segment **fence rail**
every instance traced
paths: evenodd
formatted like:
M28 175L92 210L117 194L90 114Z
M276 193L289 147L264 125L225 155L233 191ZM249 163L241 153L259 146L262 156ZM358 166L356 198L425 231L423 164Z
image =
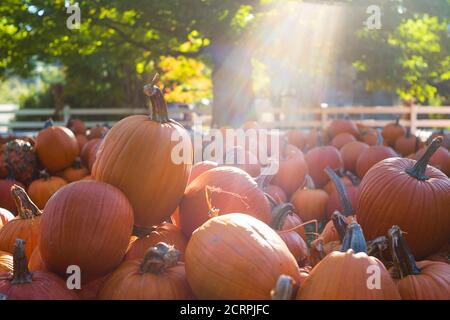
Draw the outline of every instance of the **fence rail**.
M398 115L403 116L399 123L411 128L412 133L419 128L450 128L450 106L433 107L429 106L414 106L410 107L396 106L391 107L381 106L370 107L360 106L334 107L307 109L297 108L264 108L258 109L259 121L262 127L284 129L293 128L324 127L335 117L340 115L361 116L357 121L363 124L374 127L382 127L393 119L374 119L369 117L380 115ZM46 109L21 109L17 110L9 109L0 110L0 117L7 120L0 120L0 127L7 128L8 132L17 128L35 130L42 128L44 121L15 121L13 116L42 116L51 117L54 113L54 109ZM116 109L111 108L103 109L73 109L67 106L61 112L62 121L54 121L58 125L64 125L73 116L125 116L136 114L147 114L149 110L143 109L122 108ZM210 111L206 110L179 108L169 108L169 116L176 119L184 125L192 124L196 120L201 120L204 125L209 125L211 120ZM113 125L116 121L102 121L89 120L85 123L89 127L99 123ZM419 116L425 114L444 115L444 119L420 119Z

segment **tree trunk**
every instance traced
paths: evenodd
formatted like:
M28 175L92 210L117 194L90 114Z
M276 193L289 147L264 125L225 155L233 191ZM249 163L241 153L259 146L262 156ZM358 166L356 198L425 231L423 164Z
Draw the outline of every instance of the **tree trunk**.
M226 41L213 40L209 49L214 65L212 77L213 85L213 95L212 126L216 127L227 126L238 126L253 117L253 112L254 96L252 84L252 72L251 53L248 49Z

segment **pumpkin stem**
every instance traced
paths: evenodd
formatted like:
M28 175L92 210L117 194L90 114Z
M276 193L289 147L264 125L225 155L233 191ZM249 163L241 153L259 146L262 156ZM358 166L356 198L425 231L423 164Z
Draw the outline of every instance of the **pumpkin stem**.
M365 239L360 225L353 221L347 227L346 233L342 242L341 252L345 252L351 248L355 253L362 252L367 253L367 248Z
M414 152L416 153L418 151L420 144L420 138L416 136L415 139L415 143Z
M46 180L48 180L50 178L50 174L48 173L47 169L42 169L44 170L39 171L39 178Z
M50 127L54 126L53 120L50 118L44 123L44 129Z
M353 186L358 186L360 184L361 180L354 174L350 171L349 170L345 170L343 173L343 175L347 177L351 182Z
M159 74L156 73L152 81L148 84L144 86L144 92L149 98L152 114L148 117L152 120L161 123L165 123L169 122L167 106L163 93L160 88L156 85L160 78Z
M283 203L275 206L272 211L272 218L269 224L273 229L278 231L282 230L282 228L288 215L293 215L295 211L295 209L293 205L289 203Z
M175 266L178 262L180 257L180 251L176 250L173 245L169 245L163 242L159 242L153 247L149 248L144 257L141 263L140 268L140 272L143 273L149 272L157 274L163 272L168 268Z
M276 200L269 194L265 192L264 191L264 195L265 197L268 201L272 209L276 207L278 204Z
M293 296L294 279L291 277L284 274L280 275L277 281L274 289L272 289L271 294L271 299L274 300L291 300Z
M137 226L133 226L133 229L132 234L137 237L140 238L142 238L150 234L153 230L152 228L143 227Z
M404 239L402 230L398 226L394 225L393 227L389 229L388 233L389 241L390 239L391 253L395 269L395 275L400 278L403 278L409 275L413 275L420 274L421 270L417 267L416 262L405 239Z
M279 231L278 234L282 234L289 233L295 231L296 233L298 229L303 228L307 225L314 224L315 226L315 232L310 234L318 234L318 221L315 219L308 221L300 224L290 229Z
M405 133L406 138L410 138L411 136L411 129L412 128L408 127L406 129L406 135Z
M305 185L306 189L311 190L317 189L316 188L315 184L311 176L310 175L306 175L305 180L306 180L306 184Z
M395 121L395 125L398 126L399 126L400 116L397 116Z
M382 257L382 252L388 248L388 238L385 236L381 236L367 242L367 253L368 255L373 256L378 252L379 252L381 257Z
M77 169L81 169L82 167L82 162L80 157L76 157L72 165L73 168Z
M430 179L425 174L428 163L433 154L436 152L440 145L443 141L443 138L439 136L435 138L427 148L425 152L422 156L415 164L412 168L408 168L404 171L411 176L421 181L424 181Z
M32 274L28 268L28 261L25 252L25 241L21 239L17 238L15 242L13 257L13 274L11 280L11 284L23 284L32 282Z
M325 171L330 178L331 180L334 184L336 188L341 205L343 209L343 215L347 217L348 216L354 215L352 205L349 199L347 191L344 185L341 180L333 170L328 166L325 169Z
M345 217L338 211L334 211L334 212L331 217L331 218L333 225L337 232L338 232L341 243L342 243L346 234L347 226L347 222L346 224Z
M319 130L317 130L317 134L316 145L318 147L322 146L322 142L321 131Z
M23 219L32 219L42 214L42 212L32 201L24 189L18 185L14 184L11 188L11 194L15 202L18 212L18 216Z
M269 185L272 180L274 176L274 175L261 174L255 179L257 184L260 189L262 189L267 186Z
M381 130L377 128L376 130L377 136L377 145L379 145L379 146L383 145L383 138L381 132Z

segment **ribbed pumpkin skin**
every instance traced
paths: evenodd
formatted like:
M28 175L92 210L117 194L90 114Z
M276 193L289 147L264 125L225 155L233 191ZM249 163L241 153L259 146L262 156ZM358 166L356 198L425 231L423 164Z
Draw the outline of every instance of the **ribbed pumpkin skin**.
M147 273L141 274L139 268L142 260L133 260L122 263L107 279L100 290L99 297L100 300L182 300L193 299L192 294L186 279L184 264L180 263L176 266L167 269L159 274Z
M0 251L0 274L3 273L12 272L13 270L13 258L11 254L7 252L3 251Z
M320 220L324 218L325 212L329 197L327 193L323 190L319 189L298 189L294 194L291 199L291 203L295 206L297 214L298 214L304 222L309 221L315 219Z
M5 224L0 230L0 250L12 253L14 248L15 242L17 238L23 239L26 243L25 248L25 253L28 259L30 258L32 253L34 249L38 244L40 235L41 216L36 217L31 219L23 219L18 216L12 220Z
M364 253L360 253L354 254L351 249L344 253L336 251L330 253L314 267L307 278L302 284L297 294L297 300L400 300L400 296L394 282L389 273L384 266L379 260ZM378 266L380 270L380 289L369 289L367 285L368 278L371 274L367 273L368 267L372 265Z
M425 260L423 261L416 262L417 266L421 269L421 274L415 275L409 275L401 279L395 280L400 294L403 300L450 300L450 265L442 262L429 261Z
M29 185L27 192L32 201L38 206L38 208L42 210L52 195L57 191L68 183L62 178L53 176L46 179L42 178L34 181Z
M259 189L255 181L247 173L240 169L233 167L224 167L226 166L209 170L192 181L186 189L185 194L180 204L179 211L179 226L187 237L190 237L193 231L200 226L211 217L207 214L210 210L206 198L206 189L208 189L208 195L212 206L218 209L220 215L236 212L246 213L268 223L270 219L270 206L264 195L263 191Z
M36 152L42 164L52 173L59 171L71 165L79 153L79 147L77 139L71 130L65 127L59 126L51 126L44 129L39 132L36 139Z
M97 151L98 146L101 142L102 140L98 138L97 138L90 140L85 144L81 150L81 154L80 155L82 163L85 167L89 168L89 164L92 163L93 165L95 158L95 154Z
M39 246L43 261L49 270L61 275L66 275L66 270L69 265L78 265L82 271L82 279L83 283L107 274L120 264L126 252L132 232L133 220L133 210L128 200L117 188L102 182L84 180L72 183L59 190L49 201L46 206L42 217L41 240Z
M377 146L372 146L361 153L356 163L356 173L361 180L367 172L377 163L385 159L389 158L398 157L398 156L392 148L384 146L376 145Z
M420 181L406 173L404 169L414 167L415 160L400 158L390 158L376 164L365 176L361 181L359 198L357 208L358 218L367 240L385 234L391 226L396 225L406 232L405 237L416 259L422 259L438 250L449 241L450 231L450 179L434 167L428 166L425 173L431 179L424 181Z
M432 166L436 167L448 176L450 177L450 151L441 146L436 151L431 157L429 163ZM425 148L421 148L414 156L413 159L417 160L421 158L425 152Z
M73 167L69 167L64 170L60 174L61 178L63 178L68 183L80 180L89 175L89 171L88 169L84 167L78 168Z
M2 228L4 224L5 224L9 221L13 219L14 219L14 215L8 210L3 208L0 208L0 229Z
M112 184L121 190L127 197L133 206L135 217L135 225L142 227L151 227L169 218L181 200L190 174L192 158L192 147L188 133L179 125L171 122L162 124L151 120L145 115L137 115L128 117L118 122L107 134L98 151L96 160L93 167L92 175L94 179ZM191 163L174 164L171 157L172 152L180 142L171 140L171 136L175 131L183 138L183 154Z
M199 299L240 299L244 300L251 299L270 299L270 292L274 287L279 275L283 274L293 277L298 283L299 279L299 271L296 261L284 242L275 231L262 222L248 215L238 213L234 213L212 218L194 232L188 244L185 257L186 261L186 273L189 284L195 296Z
M0 292L6 295L11 300L78 300L76 294L72 291L68 289L65 281L56 275L45 271L35 271L32 275L32 282L30 283L14 285L9 282L8 274L0 274Z
M44 262L43 261L40 253L39 246L36 246L32 253L28 262L28 267L30 271L37 271L35 270L47 271L47 269Z
M363 142L358 141L355 141L348 143L341 148L340 147L340 152L343 160L344 168L354 173L356 172L356 163L358 158L362 152L369 148L369 145Z
M216 162L210 161L202 161L193 165L192 168L188 181L188 184L194 180L196 178L203 173L211 169L218 167L218 165Z
M308 151L305 157L307 163L309 174L313 179L315 185L319 188L324 187L329 180L328 175L323 171L328 165L334 170L338 169L343 167L343 162L339 150L334 147L330 146L323 146L321 147L316 147Z
M187 242L186 238L180 228L175 225L167 223L162 223L155 228L149 235L142 238L136 240L131 243L124 260L142 259L147 251L150 247L154 247L157 243L162 242L172 245L181 252L180 261L184 261L184 253L186 248Z

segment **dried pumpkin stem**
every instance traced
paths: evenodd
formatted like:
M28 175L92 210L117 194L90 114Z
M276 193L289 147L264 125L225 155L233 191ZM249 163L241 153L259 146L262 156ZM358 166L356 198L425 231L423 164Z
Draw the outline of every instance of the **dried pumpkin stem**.
M152 114L149 116L151 120L161 123L165 123L170 122L168 115L167 105L164 97L163 93L160 88L156 85L160 78L159 74L155 74L153 80L148 84L144 86L144 93L149 97L150 105L151 111L152 109Z
M271 292L271 299L274 300L291 300L293 295L294 280L292 277L285 275L281 274L283 275L280 275L276 283L275 287Z
M140 273L146 273L148 272L157 274L163 272L167 269L174 266L178 263L180 256L180 252L174 248L174 246L169 245L163 242L159 242L155 247L151 247L146 253L141 263L140 268Z
M383 138L381 132L381 130L380 129L376 129L377 137L377 144L378 146L382 146L383 144Z
M305 179L306 181L306 186L305 184L306 189L311 190L317 189L316 188L315 184L311 176L310 175L306 175Z
M276 200L269 194L265 192L264 191L264 195L268 201L272 209L274 209L278 204Z
M50 178L50 174L48 173L47 169L44 169L39 172L39 177L42 179L48 180Z
M417 267L416 262L414 258L406 241L403 236L403 233L399 227L396 225L389 229L388 234L390 244L391 252L395 270L395 275L400 278L403 278L409 275L421 274L421 270Z
M342 242L345 236L347 228L347 224L345 220L345 218L340 212L336 211L335 210L331 217L332 222L334 227L338 233L341 242Z
M53 120L50 118L44 123L44 129L47 128L54 126Z
M76 157L73 163L72 167L76 169L81 169L82 167L82 162L80 157Z
M347 191L344 185L341 180L333 170L329 167L328 166L325 170L325 171L330 178L334 184L336 188L341 205L343 209L343 215L347 217L348 216L354 215L352 205L349 199Z
M436 137L427 148L425 152L419 160L415 164L412 168L408 168L404 171L411 176L421 181L424 181L430 178L425 175L426 169L430 159L437 150L443 141L443 137Z
M272 218L269 224L273 229L278 231L282 230L282 228L286 220L286 219L289 215L293 215L295 211L295 209L293 205L289 203L284 203L277 205L273 208L272 213Z
M367 248L365 239L360 225L355 222L351 222L347 227L346 233L342 242L341 252L345 252L350 249L351 249L356 253L362 252L367 253Z
M42 214L42 212L33 202L23 188L17 185L13 185L11 188L11 194L13 198L17 208L19 217L23 219L33 219Z
M12 284L23 284L32 282L32 274L28 268L28 262L27 258L25 254L25 241L21 239L16 239L14 248L13 259L13 274L10 280Z

